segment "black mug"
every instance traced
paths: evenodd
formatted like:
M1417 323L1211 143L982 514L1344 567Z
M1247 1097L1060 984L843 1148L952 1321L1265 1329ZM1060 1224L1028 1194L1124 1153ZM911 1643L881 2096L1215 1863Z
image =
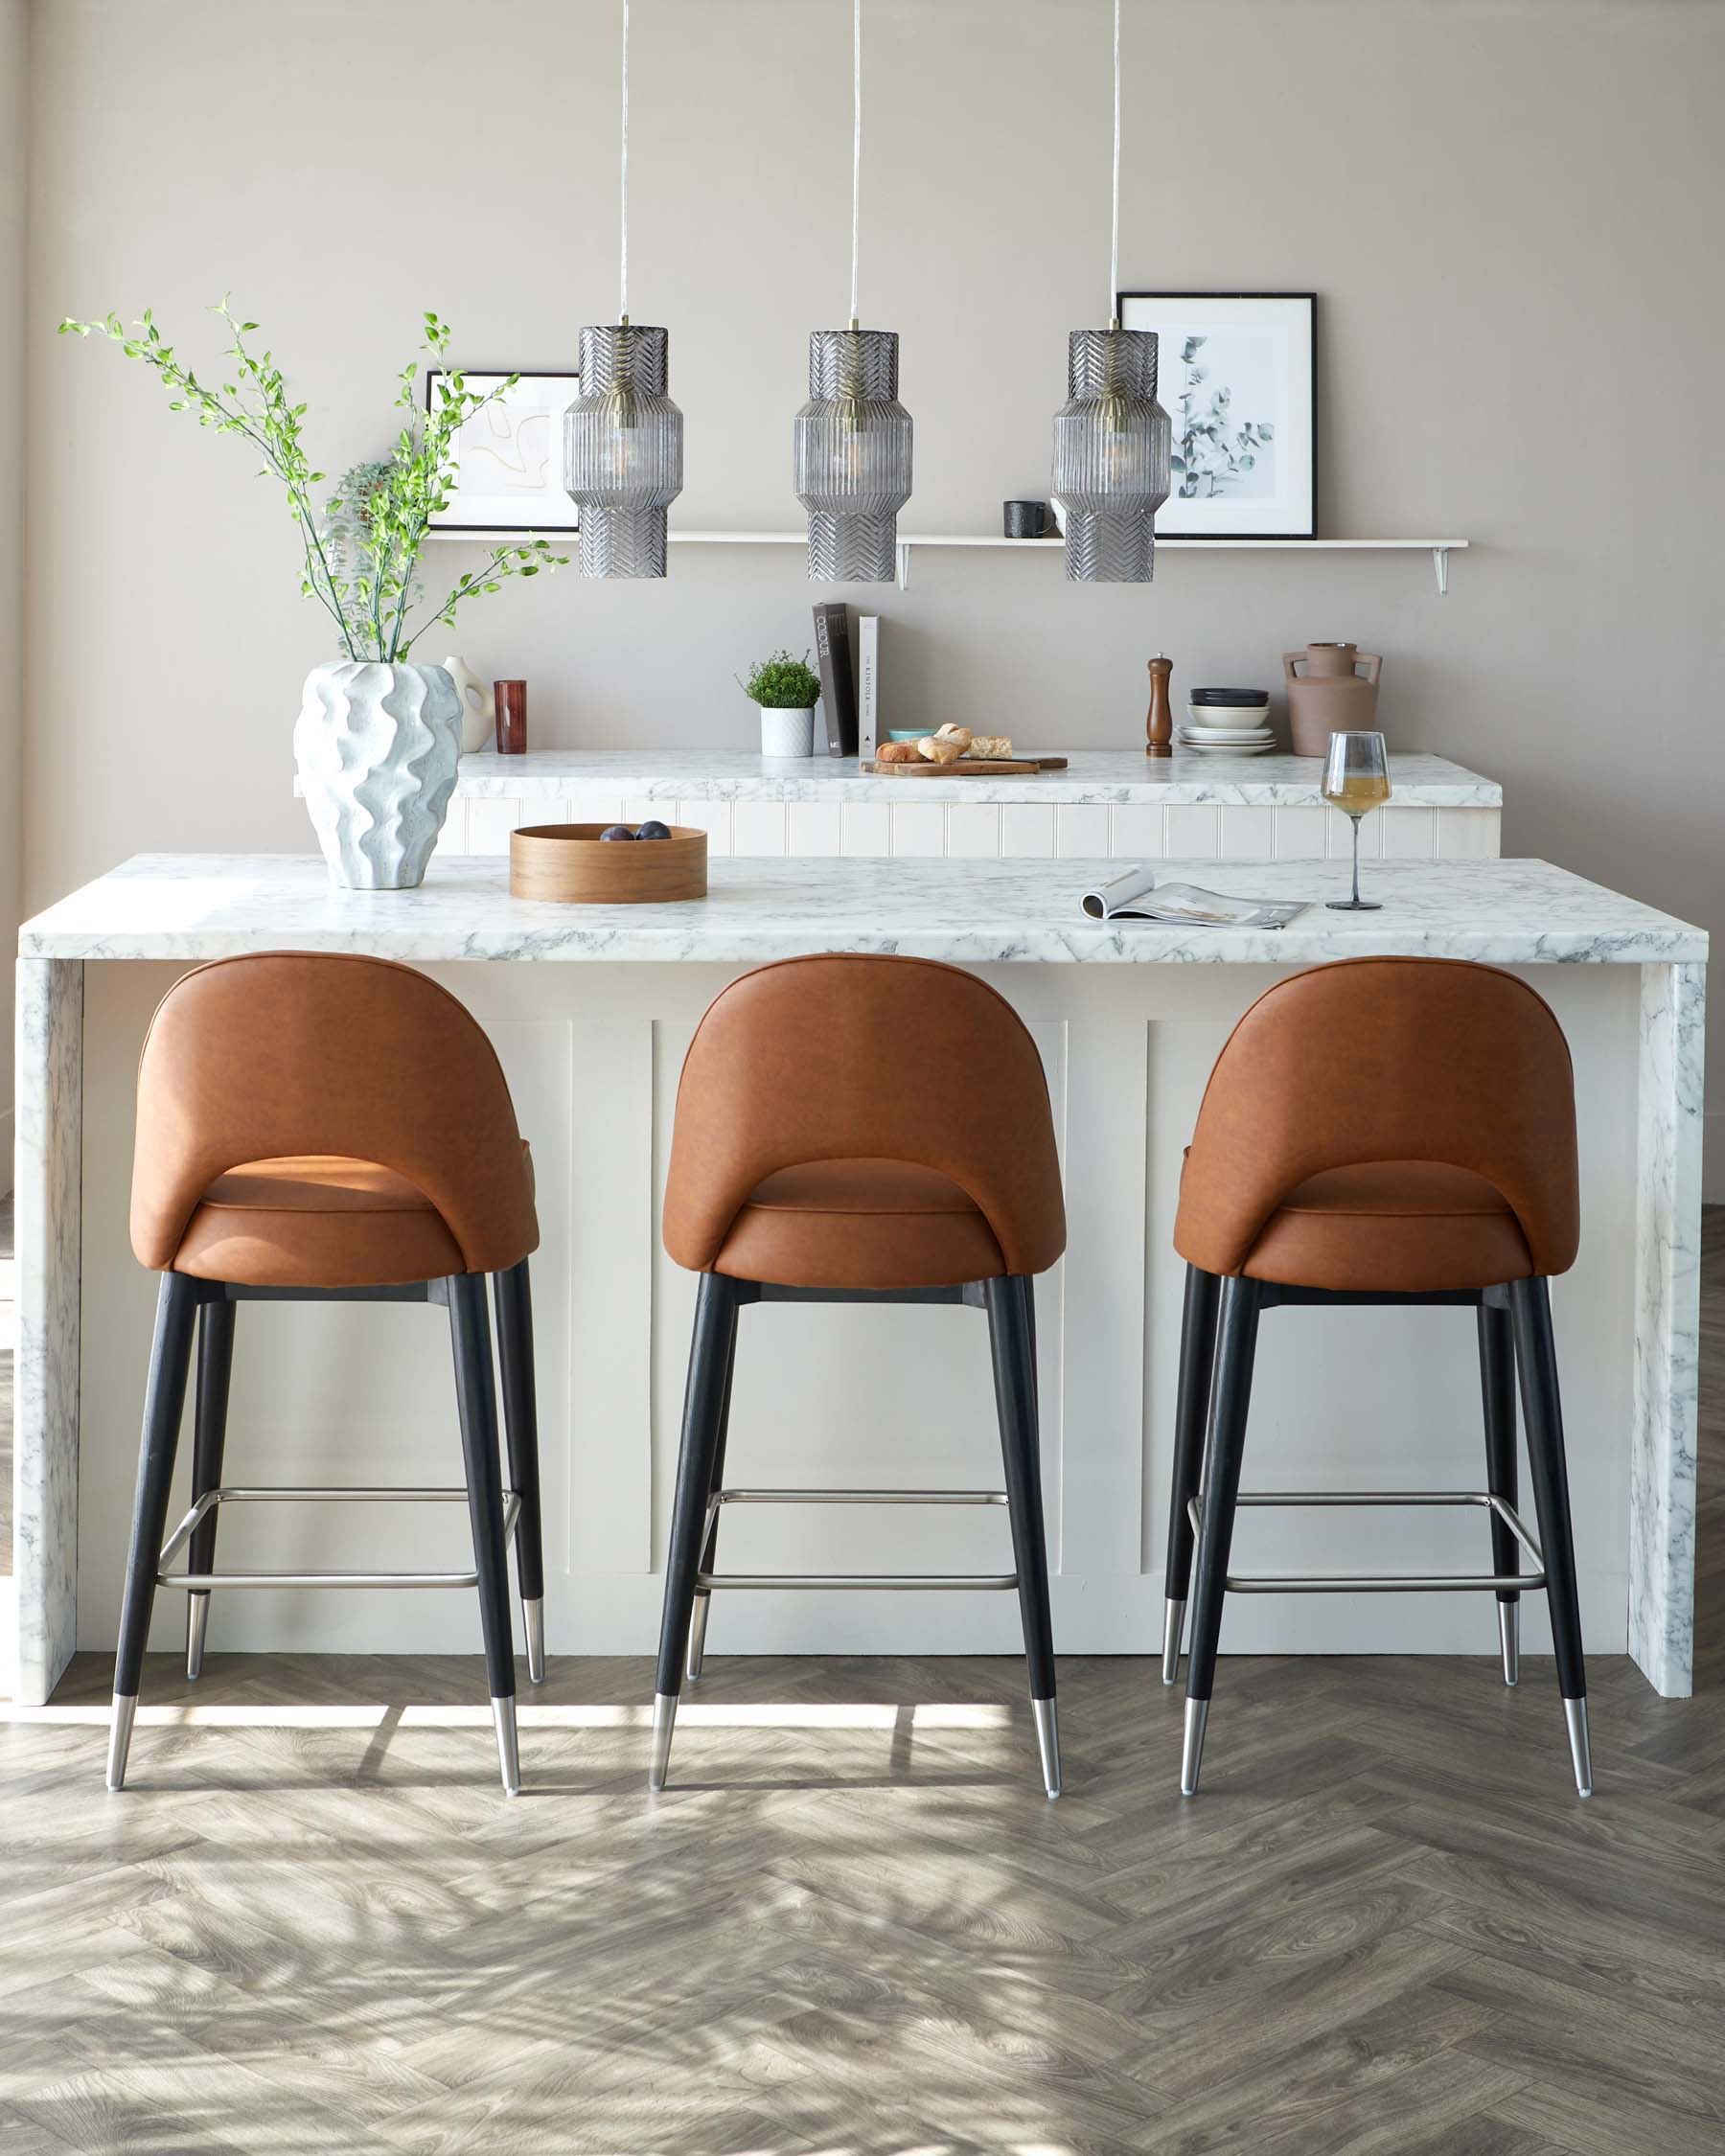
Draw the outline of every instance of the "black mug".
M1003 535L1011 539L1040 539L1046 536L1048 528L1048 504L1041 500L1008 500L1003 503Z

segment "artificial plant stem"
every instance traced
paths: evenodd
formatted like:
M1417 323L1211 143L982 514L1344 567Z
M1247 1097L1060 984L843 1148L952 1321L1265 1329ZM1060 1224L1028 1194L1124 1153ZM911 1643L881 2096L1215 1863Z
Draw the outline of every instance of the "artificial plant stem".
M486 579L508 561L510 548L505 545L494 548L490 560L467 586L458 585L451 590L443 603L426 620L421 623L399 648L403 654L411 649L414 642L437 622L444 620L453 607L483 589Z

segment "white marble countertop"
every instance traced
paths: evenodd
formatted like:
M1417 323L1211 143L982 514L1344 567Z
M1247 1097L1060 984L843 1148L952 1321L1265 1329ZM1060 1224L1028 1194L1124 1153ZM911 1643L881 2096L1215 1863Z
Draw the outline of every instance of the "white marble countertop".
M518 901L509 893L507 862L494 858L436 856L421 889L388 894L335 890L316 856L141 854L24 924L18 938L22 958L199 960L269 949L368 952L405 960L700 961L745 964L832 950L909 954L971 965L1005 962L1310 963L1366 954L1434 954L1506 964L1560 962L1659 964L1705 961L1706 932L1541 860L1369 862L1362 886L1384 909L1360 915L1329 911L1321 901L1346 894L1346 862L1167 863L1163 875L1234 895L1316 902L1280 931L1092 924L1079 907L1083 891L1121 871L1120 861L950 860L712 860L708 897L697 902L610 907Z
M1069 752L1069 768L1017 779L995 777L906 779L864 774L856 759L768 759L749 751L719 749L543 749L507 758L486 749L461 758L456 793L465 798L564 798L581 791L627 799L800 802L885 800L972 801L977 803L1308 805L1320 803L1321 760L1276 753L1248 758L1176 750L1170 759L1153 761L1134 747ZM1394 800L1402 806L1500 808L1502 787L1436 754L1391 751Z

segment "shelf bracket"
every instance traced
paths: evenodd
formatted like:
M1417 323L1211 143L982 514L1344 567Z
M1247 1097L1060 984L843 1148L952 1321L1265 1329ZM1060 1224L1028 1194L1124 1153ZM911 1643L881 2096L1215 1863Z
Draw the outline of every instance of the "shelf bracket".
M909 541L902 539L897 542L897 583L901 591L908 590L909 583L911 547Z
M1448 595L1448 547L1439 545L1433 548L1433 562L1438 596Z

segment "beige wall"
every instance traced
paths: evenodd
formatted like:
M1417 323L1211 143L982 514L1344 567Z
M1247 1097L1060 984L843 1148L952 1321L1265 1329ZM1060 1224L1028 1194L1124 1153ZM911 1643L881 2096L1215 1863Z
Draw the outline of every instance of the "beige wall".
M12 1189L12 953L21 905L21 827L23 679L21 584L23 565L24 506L23 489L26 218L25 212L28 80L27 8L24 0L0 0L0 953L5 953L0 999L0 1194Z
M1283 647L1343 635L1386 653L1384 719L1393 745L1441 748L1504 781L1506 852L1542 854L1722 929L1718 378L1725 317L1717 251L1725 8L1650 0L1129 0L1123 281L1177 288L1311 287L1321 293L1321 514L1328 535L1459 534L1476 540L1439 603L1425 558L1166 557L1153 588L1067 588L1050 556L923 555L909 593L880 592L893 718L981 716L1053 746L1137 739L1149 653L1165 648L1181 679L1272 679ZM444 311L470 364L567 365L578 326L615 306L615 0L370 1L58 0L34 11L28 896L37 904L138 847L303 847L308 834L289 793L289 725L303 672L327 653L316 611L298 598L289 525L235 444L200 436L110 350L51 339L58 313L150 305L188 353L215 351L204 305L231 287L295 376L330 471L386 440L389 384L425 306ZM996 530L1001 496L1044 490L1067 331L1103 313L1108 206L1107 0L869 0L864 318L902 332L904 392L919 430L910 528ZM673 387L687 415L686 525L782 529L806 331L842 319L847 287L847 11L839 0L638 0L634 54L632 312L672 328ZM665 586L540 584L492 601L454 640L480 669L527 675L540 743L748 743L753 720L731 676L769 645L808 643L810 593L789 551L685 550Z

